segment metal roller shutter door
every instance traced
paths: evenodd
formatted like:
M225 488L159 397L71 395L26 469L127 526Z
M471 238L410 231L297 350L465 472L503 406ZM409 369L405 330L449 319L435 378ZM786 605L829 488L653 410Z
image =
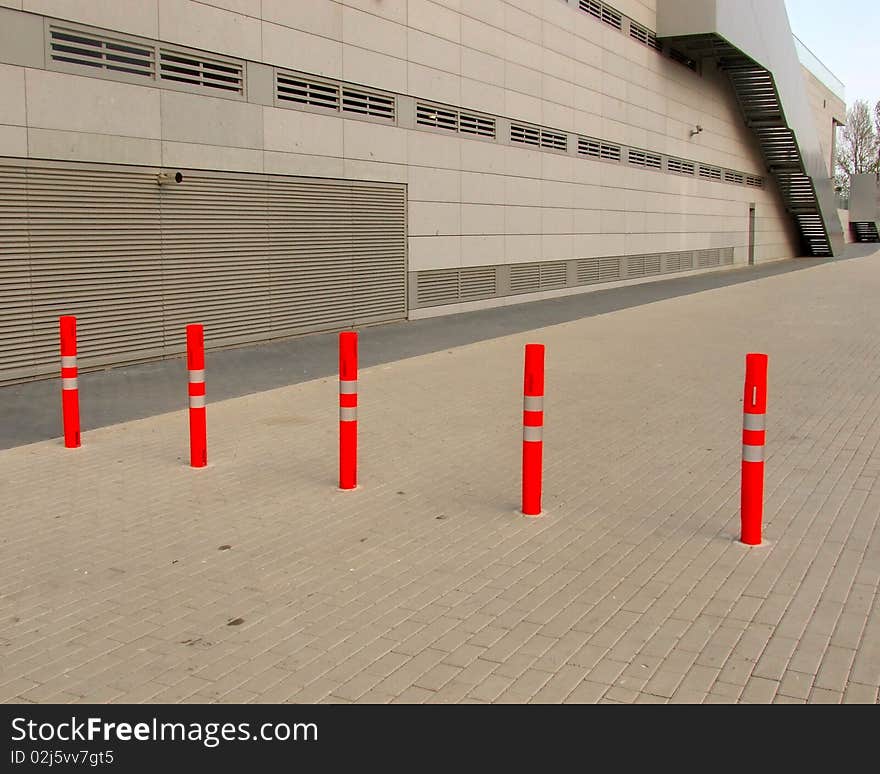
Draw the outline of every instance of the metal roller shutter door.
M191 321L205 324L207 345L222 346L404 318L406 314L406 199L403 185L184 170L183 184L157 187L154 169L24 164L0 167L0 382L16 381L57 372L57 317L62 314L77 315L82 369L180 354L185 347L184 326Z
M11 167L0 167L0 373L8 379L29 378L35 371L34 353L30 268L28 244L25 171L21 168Z

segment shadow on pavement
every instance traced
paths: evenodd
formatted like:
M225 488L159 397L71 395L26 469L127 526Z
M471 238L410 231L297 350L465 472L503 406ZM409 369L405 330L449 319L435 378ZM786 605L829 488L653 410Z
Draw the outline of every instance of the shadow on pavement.
M810 268L832 262L867 256L877 250L877 245L850 245L844 258L830 259L801 258L686 277L680 277L479 311L370 327L359 343L359 360L362 368L659 301ZM208 351L208 401L235 397L337 374L337 333L307 335L247 346ZM81 420L84 434L90 429L182 409L187 405L186 368L183 357L84 373L80 375ZM0 387L0 449L61 436L59 384L55 378Z

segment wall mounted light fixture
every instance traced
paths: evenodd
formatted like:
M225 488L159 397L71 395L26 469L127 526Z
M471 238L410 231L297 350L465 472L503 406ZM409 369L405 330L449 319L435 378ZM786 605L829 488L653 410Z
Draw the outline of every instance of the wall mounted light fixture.
M179 184L183 182L183 177L182 172L178 171L174 173L164 172L157 173L157 181L158 185Z

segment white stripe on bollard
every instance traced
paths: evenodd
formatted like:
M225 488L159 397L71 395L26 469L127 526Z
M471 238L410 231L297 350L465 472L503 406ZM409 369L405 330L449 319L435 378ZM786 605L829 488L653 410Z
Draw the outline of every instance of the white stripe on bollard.
M742 460L746 462L762 462L764 459L764 445L755 445L743 444L742 451Z

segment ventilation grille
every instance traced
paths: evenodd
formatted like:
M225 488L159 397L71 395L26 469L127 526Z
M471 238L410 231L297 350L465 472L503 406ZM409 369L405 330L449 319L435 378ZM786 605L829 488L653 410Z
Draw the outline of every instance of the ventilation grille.
M540 136L541 134L539 129L531 127L515 124L511 124L510 138L512 142L536 146L540 146L541 139Z
M658 154L642 151L630 149L627 155L628 164L654 169L662 169L662 157Z
M630 255L623 259L619 257L603 258L582 258L571 261L550 261L538 263L515 264L510 267L510 295L550 290L558 290L573 285L586 285L623 279L639 279L667 273L685 271L693 268L693 252L686 251L677 253L655 253L651 255ZM476 266L462 269L443 269L418 272L416 276L415 305L419 307L433 306L498 297L496 266ZM702 269L733 262L734 251L732 247L697 250L697 266ZM569 263L573 263L573 278L569 283Z
M419 103L416 108L416 122L421 125L429 126L455 132L458 132L458 115L457 111L439 108Z
M622 14L619 12L603 4L601 15L601 20L605 23L610 25L619 30L622 29Z
M510 284L511 292L515 294L536 291L540 290L540 283L541 281L539 264L521 264L511 266L510 273Z
M721 169L700 164L699 167L699 176L702 178L721 181L722 177L722 173Z
M471 267L461 269L460 276L460 300L464 301L490 297L494 297L497 292L496 267L491 266Z
M642 43L652 48L659 50L661 47L654 32L643 26L633 21L630 21L630 36Z
M49 48L51 61L82 66L102 71L141 77L240 95L244 95L244 63L195 51L163 47L151 42L116 39L88 29L51 26L49 30Z
M675 173L693 176L695 171L695 164L691 162L679 159L671 158L667 158L667 167L668 171Z
M579 259L576 263L576 281L578 285L589 284L600 281L599 263L599 259L595 258L589 258L587 259Z
M428 307L546 291L631 279L635 280L694 269L695 254L700 268L709 268L734 262L734 247L725 247L696 251L608 257L596 257L517 264L504 264L451 269L428 270L409 274L412 282L410 298L414 308ZM506 274L510 281L499 285L498 278Z
M621 157L621 147L615 145L588 138L578 137L578 154L611 161L620 161Z
M559 261L540 264L540 288L543 290L566 287L567 282L567 267L565 261Z
M96 74L101 71L139 76L239 96L245 92L245 66L243 62L207 55L195 50L161 47L156 43L111 38L78 26L50 26L48 33L52 61L86 67ZM396 121L396 97L392 94L276 68L276 99L279 106L304 106L369 117L391 123ZM457 110L453 107L416 103L416 125L496 140L497 124L494 117ZM568 134L535 125L511 124L510 142L565 153L568 149ZM577 137L577 154L618 163L623 159L623 147L593 138ZM700 176L763 188L763 178L732 171L701 167ZM662 170L663 158L659 153L630 149L626 158L631 165ZM600 2L583 2L580 6L598 18L618 18L623 16ZM696 163L667 158L667 171L691 175ZM654 33L629 19L634 35L641 40Z
M550 149L563 151L567 150L567 135L561 133L543 130L542 129L540 140L541 146Z
M379 92L342 86L342 111L378 118L394 122L395 118L395 98L391 95Z
M161 49L159 56L159 75L161 79L219 90L243 94L243 65L235 62L210 59L197 55L187 54L172 50Z
M627 278L637 278L661 274L661 269L662 257L659 253L654 255L638 256L631 256L627 258Z
M338 85L334 84L308 80L278 70L277 75L277 99L338 111L340 102L340 90Z
M698 268L704 268L714 266L718 266L720 263L720 250L716 248L713 249L701 250L697 252L697 264Z
M476 135L491 138L496 137L496 126L495 119L473 114L459 113L459 131L463 133Z
M620 258L615 257L611 258L599 258L599 277L600 281L606 281L615 280L620 278Z
M491 118L473 114L461 113L453 109L439 107L419 102L416 107L416 123L422 125L454 132L459 131L463 133L493 138L495 137L495 120Z
M458 302L459 296L459 269L450 269L448 270L420 272L417 275L417 299L419 306L427 306L452 303Z
M602 3L595 0L579 0L579 8L583 11L594 16L596 18L601 20L602 16Z
M60 27L50 27L50 44L51 58L55 61L79 65L153 78L155 71L155 53L153 47Z
M645 260L643 256L632 256L627 259L627 278L636 278L645 276Z
M416 284L416 306L422 307L456 303L495 297L497 293L497 277L496 266L482 266L457 269L434 270L417 273Z
M546 148L552 150L567 151L567 134L540 128L517 124L511 124L510 138L512 142Z
M317 80L305 75L283 70L276 70L276 96L281 103L294 103L371 117L394 122L396 115L394 96L386 93L354 87L329 81ZM435 114L434 121L442 121L436 116L437 110L430 108ZM452 111L454 131L456 113ZM425 121L429 120L426 112Z

